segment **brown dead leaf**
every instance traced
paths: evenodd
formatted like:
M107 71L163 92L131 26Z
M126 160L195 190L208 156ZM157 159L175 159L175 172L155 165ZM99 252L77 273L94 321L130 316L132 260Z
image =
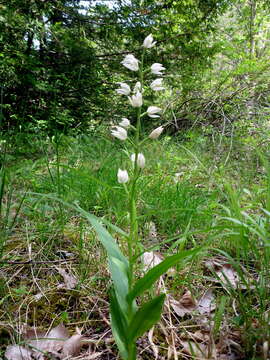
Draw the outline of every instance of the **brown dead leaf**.
M194 331L196 332L192 334L192 336L193 340L197 342L198 340L198 342L209 343L210 340L209 333L208 331L196 330L198 331Z
M44 354L44 353L55 354L59 355L59 354L63 347L64 343L68 338L68 333L64 325L63 324L59 324L59 325L49 331L44 337L38 338L36 337L27 342L36 351L33 351L33 355L35 359L41 360L45 359Z
M81 334L81 332L77 327L76 329L76 333L64 342L62 353L62 358L69 358L70 356L74 356L78 355L79 352L82 345L82 341L83 337Z
M183 352L190 356L191 356L197 359L204 360L209 358L206 355L207 350L207 346L205 344L201 343L197 343L193 341L182 341L181 339L181 344L183 347Z
M215 279L210 279L215 282L220 282L223 287L227 289L231 287L232 288L236 289L237 288L241 288L245 289L245 287L241 286L239 277L237 273L234 269L231 264L230 265L226 259L227 258L216 258L208 259L208 260L204 262L205 267L209 270L214 274L215 274ZM242 266L242 269L245 273L246 271Z
M190 340L195 342L204 343L209 343L210 339L210 335L209 331L203 331L202 329L200 330L196 330L193 334L193 332L186 331L181 335L181 339L185 341L189 341Z
M143 255L143 262L145 266L145 270L146 268L148 270L162 262L164 258L162 255L156 252L150 251L152 252L145 252Z
M237 273L230 264L224 264L216 273L216 274L220 280L223 286L228 287L232 287L235 289L237 288L239 281L239 277Z
M182 297L179 301L170 296L169 296L167 301L169 305L173 308L174 312L179 316L182 317L193 312L196 308L197 305L195 301L191 295L191 292L188 290Z
M186 292L179 301L170 296L168 298L168 303L172 308L177 315L181 317L185 316L187 314L191 314L197 311L202 315L208 315L215 309L214 298L213 293L211 289L208 289L196 303L196 301L192 296L190 291L186 291Z
M217 257L219 258L211 258L204 262L205 267L209 270L214 274L216 278L212 280L215 282L220 282L224 288L232 287L232 288L236 289L237 287L241 288L241 284L239 287L239 281L240 281L239 277L237 273L234 269L231 264L230 265L226 259L227 258L221 258ZM241 269L245 272L247 271L243 268Z
M209 344L202 343L198 343L194 341L182 341L181 339L181 344L183 347L183 352L195 359L198 360L212 360L216 359L216 352L214 344L210 349Z
M22 327L22 331L21 334L24 340L34 339L41 338L45 337L46 335L46 331L41 330L36 328L29 327L26 325Z
M163 255L162 255L159 253L152 251L150 252L145 252L142 257L142 261L144 265L144 271L146 272L151 269L155 266L161 263L164 259ZM174 276L175 274L175 269L171 268L165 273L169 276Z
M41 331L34 328L26 328L22 335L26 343L26 347L23 347L16 345L8 347L5 355L8 360L31 360L35 359L40 360L45 360L53 358L62 359L69 359L78 354L82 345L82 336L80 331L76 328L76 334L70 337L69 336L67 330L63 324L59 324L48 332Z
M196 309L200 314L205 315L209 315L215 308L216 307L214 301L215 300L214 297L212 289L208 289L199 300L197 304L197 308Z
M56 268L59 273L63 278L64 279L65 287L66 289L70 290L75 288L78 282L78 281L74 276L67 273L65 269L58 267L56 267Z
M8 360L32 360L32 356L31 358L32 353L31 351L21 346L17 345L11 345L7 347L5 354L5 358Z
M204 265L207 269L212 271L218 268L222 267L222 266L224 262L220 262L222 261L219 259L211 258L204 261Z
M163 257L161 254L152 251L150 252L146 252L144 253L142 258L144 266L144 271L148 271L149 270L163 261L164 258Z

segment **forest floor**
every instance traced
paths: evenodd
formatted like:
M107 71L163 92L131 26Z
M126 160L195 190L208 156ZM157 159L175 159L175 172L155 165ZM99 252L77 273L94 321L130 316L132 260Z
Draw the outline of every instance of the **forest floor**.
M176 266L160 279L151 292L165 292L167 296L161 321L145 336L138 341L138 359L269 359L270 331L269 293L270 257L269 249L270 229L270 166L267 161L267 142L261 138L252 137L209 136L193 130L180 139L165 137L158 141L147 144L145 152L146 165L139 183L139 199L138 204L140 237L146 253L137 272L141 273L167 255L203 245L205 249L191 262L187 261ZM31 355L11 355L6 352L7 346L15 344L24 346L33 335L42 334L43 339L36 341L32 347L39 349L37 359L63 358L58 340L56 348L48 338L66 336L80 341L75 359L117 359L117 353L110 327L108 292L111 283L105 252L89 223L77 212L56 199L60 198L67 204L77 203L82 208L128 231L128 223L125 193L117 180L117 170L127 158L118 143L104 136L61 137L47 140L20 136L5 144L5 165L1 172L0 313L0 357L19 359L32 359ZM126 244L118 233L112 232L123 251L126 252Z

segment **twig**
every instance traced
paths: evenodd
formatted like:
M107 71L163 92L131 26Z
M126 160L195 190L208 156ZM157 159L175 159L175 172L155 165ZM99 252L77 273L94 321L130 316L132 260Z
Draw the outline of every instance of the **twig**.
M0 261L0 264L17 265L28 265L45 264L61 263L64 262L75 261L78 259L72 258L70 259L62 259L56 260L38 261L31 260L23 261Z

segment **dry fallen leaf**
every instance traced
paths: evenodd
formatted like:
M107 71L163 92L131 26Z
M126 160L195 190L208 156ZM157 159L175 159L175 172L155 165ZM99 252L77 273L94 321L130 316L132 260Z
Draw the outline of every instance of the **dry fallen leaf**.
M236 289L237 288L246 288L239 284L240 279L237 273L233 267L232 266L232 265L227 262L226 258L216 258L208 259L208 260L204 262L205 267L209 270L215 275L215 279L210 279L215 282L220 282L225 289L232 288ZM245 271L244 267L242 270Z
M45 359L44 354L44 353L55 354L59 354L63 347L64 341L68 339L68 333L64 325L63 324L59 324L59 325L49 331L44 337L40 338L29 339L28 344L36 350L34 354L34 358L41 360Z
M76 334L70 337L69 336L67 330L63 324L60 324L46 333L32 328L28 328L23 335L23 337L26 343L25 347L14 345L7 348L5 355L8 360L31 360L35 359L40 360L47 360L52 358L63 359L71 358L79 353L82 343L82 336L78 329Z
M75 288L78 282L76 278L72 275L68 274L65 270L59 267L56 267L56 268L61 276L62 276L64 280L65 286L66 289L70 290Z
M64 358L71 356L79 355L78 354L79 352L82 344L81 342L83 337L81 334L80 330L77 328L76 329L76 334L72 336L64 342L63 347L62 354Z
M169 304L173 309L176 314L181 317L185 316L187 314L191 314L195 312L196 311L200 313L202 315L209 315L215 308L213 292L209 288L197 302L196 301L192 296L190 291L186 291L186 292L179 301L178 301L171 296L168 297L168 302Z
M150 252L145 252L143 255L143 257L144 271L148 271L149 270L163 261L163 256L160 254L152 251Z
M11 345L7 347L5 354L5 358L8 360L33 360L31 356L32 354L33 353L29 350L21 346L15 345Z
M181 339L181 344L183 347L183 352L195 359L198 360L212 360L216 359L216 353L215 344L210 344L212 345L210 348L209 344L202 343L198 343L193 341L182 341Z
M216 274L220 280L223 286L228 287L232 287L235 289L237 288L239 281L239 277L237 273L232 267L230 264L224 264L216 273Z
M195 301L191 295L191 292L188 290L182 297L179 301L178 301L169 295L168 300L169 305L173 308L174 312L179 316L182 317L193 312L196 308L197 305Z
M209 315L215 308L214 297L212 289L208 289L199 300L197 304L197 308L196 309L200 314L205 315Z
M164 259L163 255L162 255L159 253L152 251L150 252L145 252L142 257L142 261L144 265L144 271L146 272L151 269L155 266L161 263ZM169 276L174 276L175 274L175 269L171 268L165 273Z

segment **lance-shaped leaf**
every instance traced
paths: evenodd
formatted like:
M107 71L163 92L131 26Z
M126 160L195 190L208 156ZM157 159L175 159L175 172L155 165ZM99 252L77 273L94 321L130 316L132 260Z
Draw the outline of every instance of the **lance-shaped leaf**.
M163 305L165 298L165 294L161 294L142 305L142 306L134 315L129 325L128 330L128 334L127 334L129 342L135 341L139 337L143 335L146 331L150 330L153 325L157 323L160 319Z
M118 259L113 257L109 257L109 266L112 278L114 284L115 292L118 302L124 314L128 314L128 309L127 296L129 289L129 283L128 278L127 269L124 263Z
M110 295L110 308L111 322L111 326L114 338L118 347L119 351L121 355L124 360L128 358L127 334L127 322L119 304L114 290L112 288Z
M133 288L128 295L128 301L131 301L145 291L151 288L155 281L159 279L160 276L167 272L168 269L176 264L180 261L188 258L197 254L201 251L201 247L197 249L182 251L181 253L167 257L164 261L154 267L146 273L144 277L138 280L135 284Z

